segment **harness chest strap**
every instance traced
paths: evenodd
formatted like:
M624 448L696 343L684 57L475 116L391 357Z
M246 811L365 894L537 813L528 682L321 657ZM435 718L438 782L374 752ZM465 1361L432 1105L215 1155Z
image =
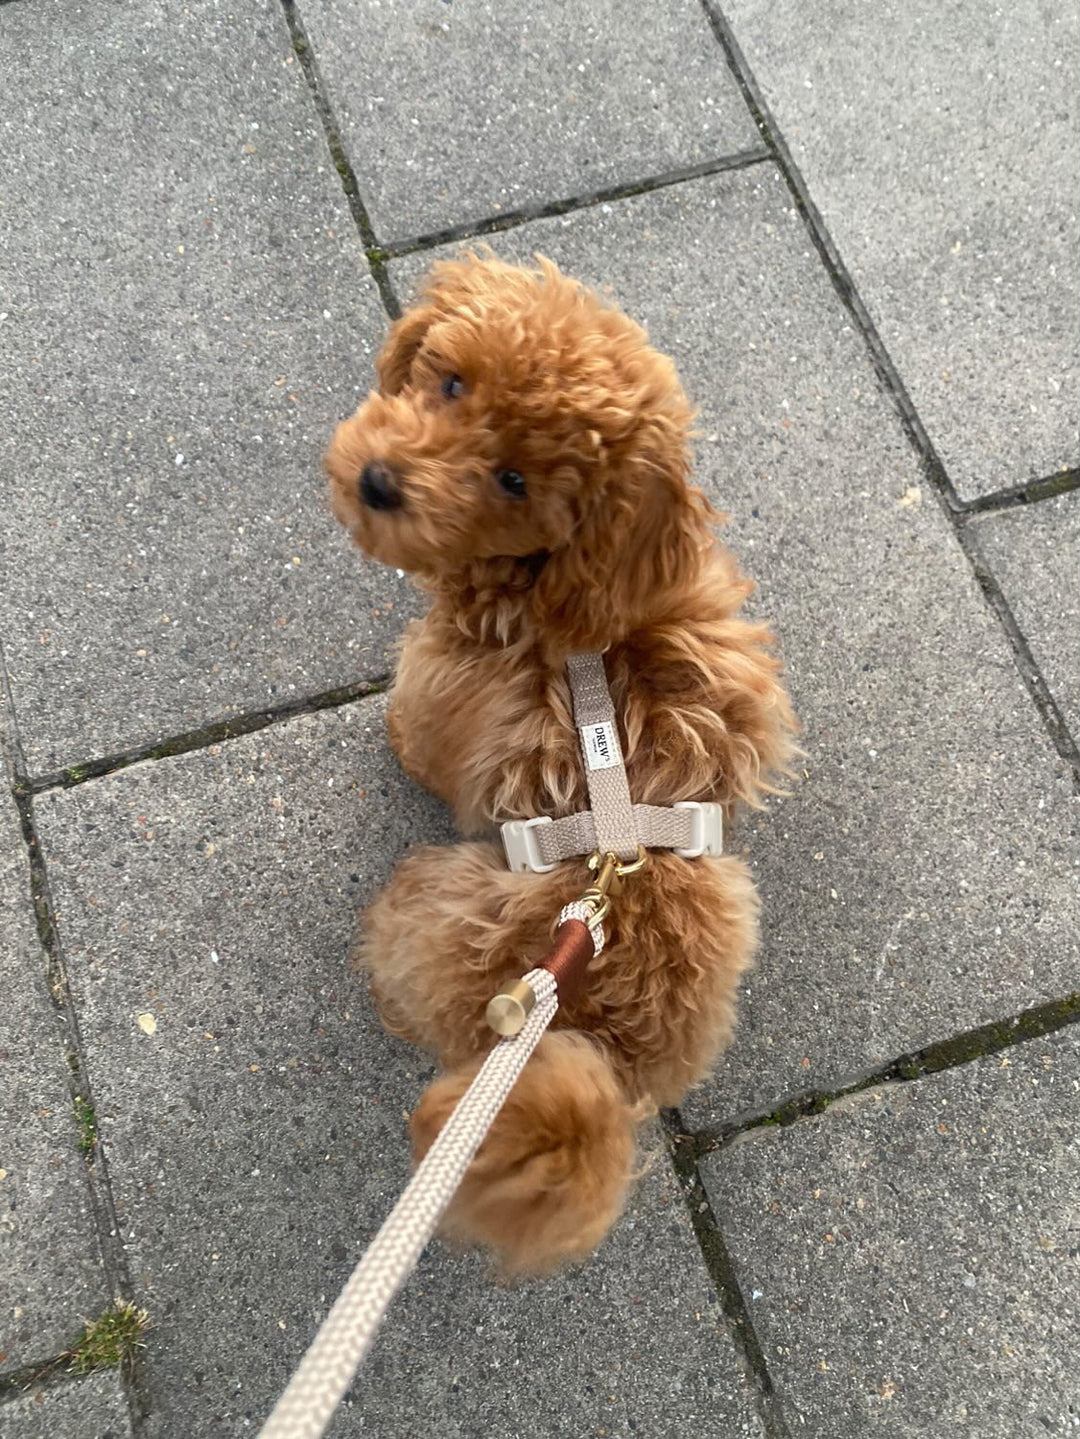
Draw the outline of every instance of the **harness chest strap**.
M636 859L639 842L625 767L621 753L613 701L609 690L602 656L594 651L568 656L567 672L572 694L574 714L582 749L586 778L596 835L596 848L601 854L614 853L621 861Z
M668 848L685 858L722 853L722 807L716 804L687 801L668 807L632 803L619 741L613 703L607 683L602 654L591 652L568 657L567 666L576 723L580 737L591 809L555 820L545 817L505 822L500 828L510 870L548 872L561 860L592 852L612 853L624 861L634 858L640 844L648 848Z

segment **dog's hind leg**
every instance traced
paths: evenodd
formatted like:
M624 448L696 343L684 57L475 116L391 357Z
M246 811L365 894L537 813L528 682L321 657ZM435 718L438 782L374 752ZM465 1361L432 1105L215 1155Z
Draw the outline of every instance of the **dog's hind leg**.
M477 842L445 847L425 846L408 853L368 910L353 956L356 965L371 975L372 989L385 1026L392 1032L432 1052L449 1068L489 1049L495 1038L484 1020L487 1002L503 983L526 972L550 945L551 926L562 906L581 892L582 867L570 863L547 875L508 873L500 850L490 843Z
M488 1246L495 1252L503 1277L543 1273L586 1256L598 1245L622 1209L634 1171L636 1126L648 1109L628 1102L604 1048L581 1033L563 1031L544 1035L487 1134L454 1197L440 1228L446 1238ZM483 1062L479 1058L433 1081L410 1121L417 1160L426 1153Z

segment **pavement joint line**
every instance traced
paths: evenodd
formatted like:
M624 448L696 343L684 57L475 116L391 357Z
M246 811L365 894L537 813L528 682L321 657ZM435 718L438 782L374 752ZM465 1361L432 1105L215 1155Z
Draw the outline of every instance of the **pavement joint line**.
M634 181L629 181L563 198L526 205L517 209L395 241L388 241L378 248L380 256L389 261L420 251L506 231L540 219L550 218L678 185L716 174L736 170L771 161L771 152L762 146L751 149L715 157L699 163L666 171Z
M714 0L699 0L761 136L789 190L797 210L837 292L866 343L878 378L897 409L910 442L918 451L928 478L956 509L962 504L893 362L823 220L796 165L728 23Z
M1070 767L1073 789L1080 795L1080 751L998 583L982 557L965 521L968 508L959 496L925 428L900 375L817 208L729 24L715 0L699 0L763 140L771 154L834 287L864 341L884 392L894 405L909 441L919 456L924 477L933 490L972 569L985 601L1001 624L1030 697L1059 756Z
M995 513L1005 509L1036 504L1080 488L1080 467L1063 469L1053 474L1027 481L969 500L960 502L959 514L964 517L985 513Z
M389 674L380 674L370 678L273 706L246 712L233 718L214 722L156 741L66 767L38 776L20 778L17 786L19 793L31 797L55 789L69 789L93 779L105 777L141 762L171 758L239 738L302 716L340 708L387 691L390 681Z
M954 530L985 600L998 619L1010 643L1018 669L1057 753L1070 768L1074 792L1080 796L1080 748L1048 685L999 583L982 555L973 527L965 523L954 523Z
M15 1396L26 1393L32 1389L67 1387L74 1388L87 1379L91 1379L105 1371L98 1369L81 1375L71 1368L72 1351L68 1349L49 1358L26 1364L0 1375L0 1416L5 1404ZM1 5L9 0L0 0ZM111 1372L122 1373L119 1369Z
M77 1102L80 1098L97 1110L90 1081L88 1065L59 934L45 860L33 815L33 798L26 787L25 767L4 652L0 645L0 671L3 683L3 701L7 716L3 743L13 774L11 792L17 810L29 868L31 906L45 965L47 989L61 1030L66 1084L72 1107L70 1143L77 1153L78 1133L74 1117ZM135 1292L122 1241L103 1142L99 1136L91 1152L84 1155L83 1171L107 1296L132 1299ZM134 1426L148 1410L140 1386L137 1363L123 1377L124 1397Z
M296 0L280 0L294 52L298 58L323 128L330 153L363 245L369 268L385 309L393 320L401 315L401 307L389 276L384 255L360 192L360 188L318 69L314 51L297 12Z
M685 1141L684 1123L678 1109L661 1112L661 1123L671 1161L696 1239L726 1321L729 1335L752 1389L764 1433L768 1439L792 1439L761 1345L739 1284L736 1272L699 1171L696 1150Z
M1033 1042L1080 1023L1080 990L1061 998L1038 1005L1006 1019L989 1023L901 1055L862 1076L831 1089L816 1089L800 1092L772 1107L723 1124L694 1130L684 1129L671 1137L676 1145L686 1149L695 1161L728 1146L744 1135L773 1127L787 1127L802 1120L820 1115L838 1100L885 1085L911 1083L996 1055L1022 1044Z

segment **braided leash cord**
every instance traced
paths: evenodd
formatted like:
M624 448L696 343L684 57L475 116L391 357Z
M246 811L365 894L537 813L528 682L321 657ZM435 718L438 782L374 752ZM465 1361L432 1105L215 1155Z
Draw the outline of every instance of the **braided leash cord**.
M525 976L538 999L520 1034L500 1040L487 1058L347 1282L261 1432L260 1439L319 1439L367 1352L390 1303L414 1267L492 1123L558 1007L555 979L546 969L536 968ZM588 924L593 916L589 906L576 902L565 906L558 923L573 918ZM603 948L603 931L599 925L590 927L596 954Z
M597 922L595 912L590 904L578 899L566 904L560 912L556 925L556 929L570 919L578 920L588 926L593 942L593 957L599 956L605 946L605 934L601 924Z

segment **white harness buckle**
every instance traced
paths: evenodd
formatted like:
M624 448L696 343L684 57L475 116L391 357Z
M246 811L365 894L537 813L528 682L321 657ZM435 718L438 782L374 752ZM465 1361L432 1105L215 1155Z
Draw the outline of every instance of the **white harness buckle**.
M509 869L516 873L532 872L541 873L550 872L556 868L555 863L543 863L535 832L537 827L553 823L549 816L540 816L524 820L510 820L499 826Z
M674 853L682 858L694 859L703 855L718 856L723 852L723 806L715 803L685 801L674 803L673 808L692 812L691 844L687 847L674 849Z

